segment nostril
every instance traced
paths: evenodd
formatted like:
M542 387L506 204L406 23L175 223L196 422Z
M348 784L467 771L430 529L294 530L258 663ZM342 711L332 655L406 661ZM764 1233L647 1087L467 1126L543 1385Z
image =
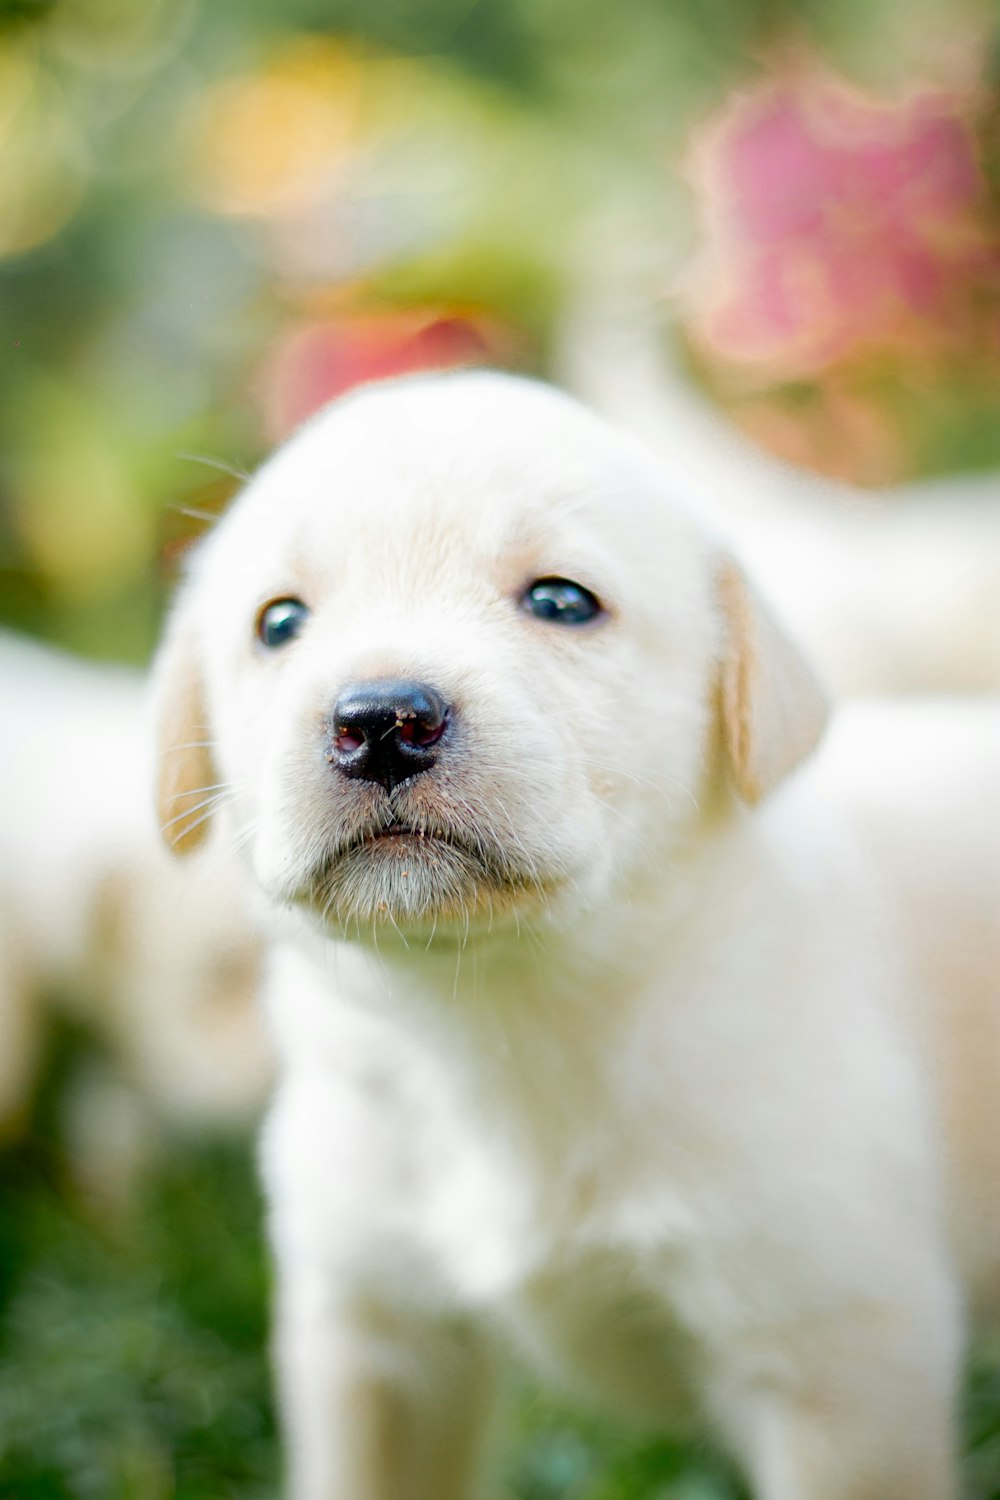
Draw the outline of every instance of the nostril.
M356 732L342 728L336 735L334 741L334 748L341 753L350 753L358 750L365 744L365 736Z
M443 710L439 715L435 712L431 714L401 713L397 718L395 729L401 741L423 748L428 748L439 741L446 727L447 715Z

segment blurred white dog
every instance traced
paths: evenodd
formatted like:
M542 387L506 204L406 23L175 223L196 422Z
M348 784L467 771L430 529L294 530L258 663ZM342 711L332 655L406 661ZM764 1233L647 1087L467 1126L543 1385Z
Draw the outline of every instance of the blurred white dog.
M163 852L148 788L148 721L145 680L137 671L85 663L22 638L0 634L0 785L4 787L0 837L0 1129L13 1130L29 1104L36 1078L47 1002L56 999L86 1020L105 1040L131 1086L162 1122L212 1124L251 1120L264 1101L270 1070L263 1029L255 1004L259 946L246 914L247 898L238 867L225 848L210 847L185 870Z
M277 1339L294 1500L451 1500L467 1494L497 1335L563 1381L653 1424L703 1423L739 1459L759 1500L948 1500L956 1491L954 1400L965 1302L998 1287L1000 1244L1000 711L992 707L856 707L842 713L817 756L827 705L806 664L735 563L686 505L670 472L567 398L530 382L478 373L375 386L325 410L267 464L196 556L161 650L162 823L175 849L198 845L208 789L225 788L224 814L274 915L267 996L284 1070L263 1150L280 1284Z

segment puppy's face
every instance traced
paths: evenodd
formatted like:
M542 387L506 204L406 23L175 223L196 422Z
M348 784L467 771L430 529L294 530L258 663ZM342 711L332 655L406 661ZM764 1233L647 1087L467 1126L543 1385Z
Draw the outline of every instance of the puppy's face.
M300 903L347 932L385 923L441 931L516 913L593 905L650 858L661 864L695 823L712 745L725 621L718 601L718 567L710 548L642 455L564 397L525 381L473 374L374 387L327 410L270 461L200 552L163 654L164 749L161 818L169 838L183 846L197 840L206 803L220 791L261 886L275 903Z

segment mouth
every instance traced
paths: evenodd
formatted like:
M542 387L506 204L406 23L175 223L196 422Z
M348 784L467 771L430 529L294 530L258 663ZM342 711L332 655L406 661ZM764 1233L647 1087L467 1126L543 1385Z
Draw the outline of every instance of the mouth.
M454 846L458 841L448 831L418 827L397 821L388 824L366 832L358 838L343 846L337 853L345 854L359 848L385 840L402 841L418 840L423 841L437 841Z
M467 919L479 913L492 915L524 900L527 895L541 896L543 887L537 875L514 864L495 840L436 826L429 827L395 820L379 826L369 827L328 851L307 886L305 902L326 921L331 919L344 929L357 923L386 922L396 926Z

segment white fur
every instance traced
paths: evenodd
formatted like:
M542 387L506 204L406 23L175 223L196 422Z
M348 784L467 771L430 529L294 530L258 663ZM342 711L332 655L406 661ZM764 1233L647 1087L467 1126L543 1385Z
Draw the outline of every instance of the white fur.
M465 1495L495 1347L511 1341L558 1380L651 1424L704 1426L739 1459L758 1500L947 1500L955 1494L953 1403L967 1297L988 1298L1000 1267L1000 994L1000 714L993 707L857 707L841 714L820 753L792 772L819 732L820 701L797 654L677 490L669 471L564 397L528 382L477 374L377 386L324 411L263 469L199 554L169 630L160 665L168 796L192 807L199 776L226 783L226 817L271 908L274 948L266 996L283 1070L262 1150L279 1278L277 1338L294 1500L447 1500ZM386 674L424 677L453 703L456 729L434 768L393 793L396 818L479 840L486 863L462 865L433 839L363 846L341 882L322 863L339 844L390 815L385 792L339 776L323 755L333 703L348 682ZM604 622L576 629L534 621L517 607L524 586L546 574L578 578L608 605ZM291 593L313 610L297 640L269 653L253 639L259 605ZM173 747L210 742L210 760Z

